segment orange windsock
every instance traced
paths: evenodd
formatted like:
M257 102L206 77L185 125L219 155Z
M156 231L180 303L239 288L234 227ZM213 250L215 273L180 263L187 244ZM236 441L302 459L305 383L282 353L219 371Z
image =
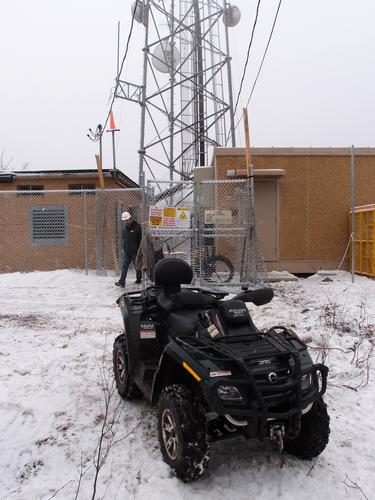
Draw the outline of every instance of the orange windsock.
M111 110L110 115L110 129L115 130L113 129L117 129L116 128L113 112Z

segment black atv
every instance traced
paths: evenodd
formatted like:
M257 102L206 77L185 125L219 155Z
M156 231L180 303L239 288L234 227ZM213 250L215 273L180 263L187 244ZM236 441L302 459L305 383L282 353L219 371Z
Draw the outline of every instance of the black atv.
M184 482L194 481L207 470L209 458L209 442L238 435L263 440L267 438L277 441L279 448L304 459L310 459L320 454L327 444L329 435L329 417L322 397L326 389L328 367L313 363L306 346L292 330L277 325L266 332L259 331L253 323L245 303L250 302L259 305L267 303L274 297L271 289L244 291L230 300L223 300L227 294L189 287L181 288L180 284L190 284L193 276L191 267L184 260L169 258L160 261L155 268L155 284L140 292L125 293L119 299L126 332L115 339L113 354L114 373L119 394L127 400L144 395L152 404L157 404L158 430L161 451L164 459Z

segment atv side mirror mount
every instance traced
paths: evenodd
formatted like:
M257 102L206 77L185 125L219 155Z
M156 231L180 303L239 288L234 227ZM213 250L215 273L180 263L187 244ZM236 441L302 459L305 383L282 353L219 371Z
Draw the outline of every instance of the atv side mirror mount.
M274 295L273 289L269 288L260 288L262 289L244 291L235 296L234 299L238 300L242 300L244 302L249 302L253 303L257 306L263 305L268 303L273 299Z

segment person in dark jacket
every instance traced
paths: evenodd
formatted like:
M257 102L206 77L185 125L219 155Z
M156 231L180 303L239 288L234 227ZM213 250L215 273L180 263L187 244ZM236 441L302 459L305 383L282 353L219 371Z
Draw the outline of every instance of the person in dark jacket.
M133 220L129 212L122 212L123 230L122 229L123 246L123 259L120 279L115 284L116 286L125 287L127 272L132 261L135 265L135 261L142 238L142 227L134 220ZM141 283L142 273L139 269L136 272L136 279L135 283Z

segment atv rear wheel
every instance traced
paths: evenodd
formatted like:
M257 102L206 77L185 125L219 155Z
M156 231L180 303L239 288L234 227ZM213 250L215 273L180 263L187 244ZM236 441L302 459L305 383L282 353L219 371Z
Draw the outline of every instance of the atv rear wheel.
M142 394L136 385L129 371L128 353L126 335L123 334L115 339L113 350L113 367L116 384L119 393L122 398L129 400L141 397Z
M330 430L329 425L330 418L327 411L327 407L322 398L314 402L311 410L302 416L301 421L301 428L300 433L296 439L285 439L284 443L284 447L287 452L296 456L302 459L311 459L319 455L325 448L328 442Z
M158 433L160 446L164 461L174 470L177 476L185 483L191 482L199 478L206 471L209 460L209 447L207 442L205 417L199 408L198 399L189 389L181 385L175 384L165 387L161 394L158 407Z

